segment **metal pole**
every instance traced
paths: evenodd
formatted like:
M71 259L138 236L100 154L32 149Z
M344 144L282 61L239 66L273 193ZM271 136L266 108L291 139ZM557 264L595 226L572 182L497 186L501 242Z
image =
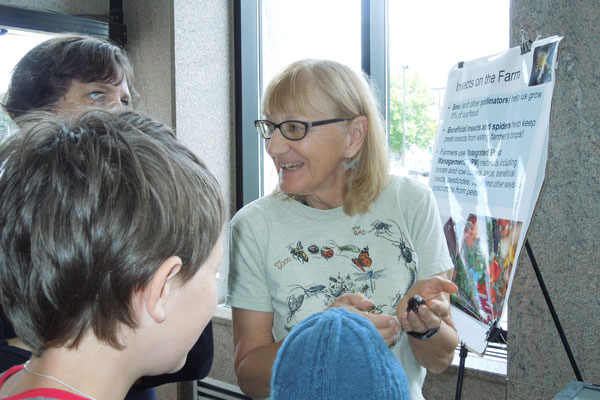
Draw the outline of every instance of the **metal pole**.
M526 250L537 278L539 284L548 307L563 345L568 357L576 377L579 382L584 382L582 376L574 357L567 340L548 292L540 270L528 240L526 238L525 244Z
M457 385L456 389L455 400L460 400L462 395L462 385L464 377L465 365L466 358L468 354L468 350L463 342L461 342L460 352L459 356L460 358L458 374Z

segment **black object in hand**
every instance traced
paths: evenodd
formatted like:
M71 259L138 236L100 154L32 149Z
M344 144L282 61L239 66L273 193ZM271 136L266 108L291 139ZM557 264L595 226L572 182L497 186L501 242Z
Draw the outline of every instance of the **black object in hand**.
M426 304L426 302L422 297L418 295L413 295L408 301L407 312L414 311L412 312L418 313L418 307L422 304Z

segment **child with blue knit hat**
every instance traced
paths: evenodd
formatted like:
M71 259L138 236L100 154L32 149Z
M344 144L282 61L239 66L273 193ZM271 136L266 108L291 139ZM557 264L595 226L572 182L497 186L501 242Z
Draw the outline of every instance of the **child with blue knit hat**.
M271 400L287 399L387 399L391 400L410 399L407 379L403 367L388 348L378 331L367 318L342 308L333 308L327 311L315 313L298 324L285 339L277 354L272 373L271 384Z

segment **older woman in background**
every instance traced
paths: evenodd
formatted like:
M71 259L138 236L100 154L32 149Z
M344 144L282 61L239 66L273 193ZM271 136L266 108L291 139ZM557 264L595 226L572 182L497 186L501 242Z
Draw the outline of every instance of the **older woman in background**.
M408 177L390 177L383 125L372 91L366 79L342 64L331 61L303 60L290 65L273 78L266 89L262 106L263 119L254 123L279 174L279 185L275 192L244 207L231 222L231 249L228 304L232 305L235 352L235 368L241 389L252 397L268 397L272 364L284 338L295 325L313 313L332 307L343 307L368 317L405 368L413 400L422 398L421 389L427 370L440 373L450 364L459 339L451 318L448 294L457 289L450 279L453 266L449 257L433 195L426 186ZM415 312L406 312L408 299L414 295L421 295L427 301ZM360 379L360 365L339 367L355 369L356 378Z
M45 110L66 118L72 118L91 108L111 109L132 108L132 100L135 95L133 84L133 69L127 53L117 45L107 40L85 35L65 34L50 39L41 43L29 51L18 63L13 70L9 86L2 105L11 118L18 124L20 118L33 111ZM126 397L130 400L155 398L154 387L171 382L188 381L205 378L208 374L213 362L213 346L212 323L210 322L188 355L185 366L176 373L149 377L142 377ZM31 353L16 336L13 327L0 308L0 372L25 362L31 357Z

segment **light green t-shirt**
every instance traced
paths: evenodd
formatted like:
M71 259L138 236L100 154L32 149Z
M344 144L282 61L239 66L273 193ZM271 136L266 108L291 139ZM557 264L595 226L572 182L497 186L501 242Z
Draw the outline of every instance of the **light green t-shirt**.
M282 195L269 195L252 202L237 213L231 222L230 236L230 266L227 303L232 307L274 313L273 335L276 342L282 340L295 325L310 315L324 309L343 293L360 292L375 302L371 312L394 315L397 302L417 279L425 278L453 268L449 255L434 197L429 188L416 180L406 177L393 177L366 214L351 216L346 215L341 207L329 210L314 209ZM412 399L422 399L421 388L427 372L415 359L405 334L392 350L403 365L408 377Z

